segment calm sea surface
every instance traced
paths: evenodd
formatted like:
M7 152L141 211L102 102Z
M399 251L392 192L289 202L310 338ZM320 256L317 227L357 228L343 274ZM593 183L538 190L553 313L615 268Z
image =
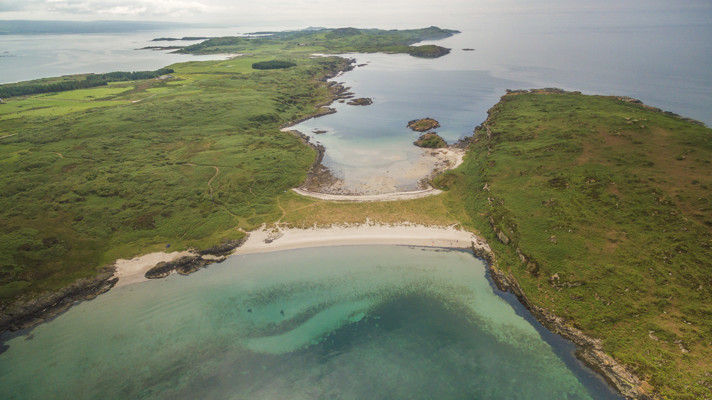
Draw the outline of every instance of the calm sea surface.
M455 19L452 27L463 32L445 40L431 42L453 49L451 54L435 60L416 59L406 55L353 55L362 66L335 79L351 89L357 97L371 97L375 104L365 107L336 104L337 113L302 123L294 128L312 136L326 147L325 165L342 181L336 188L354 192L386 192L415 189L424 174L415 177L409 172L423 169L425 151L414 147L411 143L420 135L405 128L409 120L432 116L442 124L437 132L450 143L472 134L474 128L487 118L486 112L509 89L555 87L592 94L631 96L651 105L712 124L712 40L712 23L691 18L689 23L656 15L644 20L622 19L617 15L591 13L588 17L515 14L497 15L466 22Z
M101 73L117 71L132 71L155 70L174 63L182 62L221 59L226 56L200 56L173 54L165 50L135 50L150 46L183 46L196 43L196 41L163 41L153 42L152 39L159 38L206 37L236 35L236 29L188 29L179 31L151 31L104 34L20 35L0 35L0 83L8 83L41 78L82 73Z
M507 89L557 87L586 93L631 96L651 105L712 124L712 40L712 10L708 14L662 11L635 12L635 18L624 12L597 11L570 13L552 8L549 13L499 12L471 15L454 15L440 24L444 27L462 30L460 34L436 43L453 49L451 54L435 60L418 59L404 55L350 55L365 65L334 79L351 88L357 97L371 97L375 104L363 107L335 103L338 113L300 124L295 128L311 136L327 148L324 164L342 181L331 190L359 193L380 193L415 189L434 166L434 160L425 156L429 153L412 145L419 135L405 128L409 120L430 116L441 122L438 133L450 142L472 134L473 128L485 120L487 111ZM234 35L258 30L285 29L275 27L143 32L108 35L44 35L0 36L0 83L73 73L155 69L177 62L214 58L172 54L165 51L133 50L150 45L183 45L187 42L150 42L151 38L166 37ZM315 131L327 131L316 136Z
M76 306L54 320L36 327L29 333L5 341L6 351L0 355L0 397L4 399L43 398L169 398L314 399L323 398L362 399L420 398L467 399L617 399L598 377L580 366L571 354L572 346L530 323L521 305L497 294L487 279L484 265L469 252L402 246L343 246L237 256L188 276L172 275L165 279L122 287Z

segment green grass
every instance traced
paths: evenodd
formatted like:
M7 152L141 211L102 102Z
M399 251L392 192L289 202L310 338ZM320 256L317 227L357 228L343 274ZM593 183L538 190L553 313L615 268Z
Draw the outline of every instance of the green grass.
M262 58L244 58L232 60L174 65L176 81L148 80L54 94L7 99L0 107L1 136L11 135L0 140L0 179L4 189L0 195L0 302L5 303L48 290L54 290L80 278L94 275L97 267L120 258L161 249L171 243L171 249L202 248L245 235L242 230L249 230L279 217L276 196L301 183L316 153L291 134L279 131L280 125L316 112L314 105L330 98L329 90L318 79L345 67L345 60L335 58L299 59L299 65L287 70L253 71L249 66ZM249 75L235 65L248 66Z
M710 189L712 185L712 130L612 98L566 94L527 94L506 95L490 112L490 139L482 128L462 167L439 178L438 183L449 190L456 208L463 204L471 222L490 240L501 265L518 279L530 299L595 337L601 338L607 352L633 369L667 399L697 399L711 396L712 381L705 373L712 369L712 221ZM498 239L491 224L510 241L507 246ZM518 258L517 249L527 258L527 263Z
M429 132L419 137L414 143L417 146L427 148L438 148L447 147L447 143L440 136L433 132Z

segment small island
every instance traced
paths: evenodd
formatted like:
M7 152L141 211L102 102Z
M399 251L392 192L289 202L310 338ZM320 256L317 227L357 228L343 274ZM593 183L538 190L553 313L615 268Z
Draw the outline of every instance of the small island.
M359 98L351 100L347 103L348 105L363 106L367 106L373 104L373 100L370 98Z
M189 41L204 40L211 39L211 37L185 37L179 38L165 37L161 37L159 38L155 38L150 41L154 41L152 42L161 41Z
M426 148L443 148L448 146L444 139L435 132L429 132L420 136L418 140L416 140L413 144L419 147Z
M425 132L441 127L438 121L429 117L428 117L417 120L412 120L408 122L407 127L415 131L420 132Z

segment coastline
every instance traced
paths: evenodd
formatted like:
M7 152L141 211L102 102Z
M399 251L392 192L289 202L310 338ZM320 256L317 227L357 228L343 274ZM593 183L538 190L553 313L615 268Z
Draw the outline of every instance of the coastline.
M150 253L130 260L117 260L113 277L119 280L114 287L119 287L147 281L145 274L156 267L180 260L184 257L197 258L206 261L202 266L221 261L230 256L262 253L315 247L382 244L469 249L487 253L491 251L487 243L473 233L453 227L428 226L417 224L404 223L396 225L376 224L350 225L336 225L303 229L295 228L263 227L249 233L247 240L222 257L207 258L191 251L169 253L163 252ZM163 275L167 276L170 272Z
M609 355L604 352L600 340L590 338L559 317L531 303L514 277L505 273L497 266L493 253L485 241L466 231L459 231L452 227L436 227L404 223L397 225L379 225L333 226L326 228L298 229L263 228L252 232L247 240L236 248L231 247L224 257L201 256L210 253L198 252L152 253L129 260L117 260L110 275L104 273L93 280L84 280L75 284L78 289L32 303L31 308L36 309L33 314L6 328L4 324L0 324L1 332L11 327L15 330L32 326L65 311L76 301L87 300L109 290L114 286L123 286L148 280L145 276L146 272L158 264L171 262L187 257L206 262L195 269L233 255L260 253L312 247L349 245L386 244L462 248L472 248L476 255L487 260L491 275L500 290L513 292L519 300L547 329L573 342L577 347L577 357L600 374L614 387L628 399L656 399L644 389L644 383ZM293 190L302 195L337 201L377 201L400 200L423 197L440 193L437 189L432 188L420 191L392 193L368 196L352 195L332 195L310 192L298 188ZM485 129L489 135L488 119L478 129ZM313 167L320 165L320 156ZM319 117L319 113L308 118ZM462 162L462 157L455 167Z

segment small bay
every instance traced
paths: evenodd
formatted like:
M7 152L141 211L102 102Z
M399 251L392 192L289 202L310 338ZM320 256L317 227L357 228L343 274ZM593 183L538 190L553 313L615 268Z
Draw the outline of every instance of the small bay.
M564 340L553 340L523 317L526 311L499 295L487 279L485 265L466 251L400 246L339 246L237 256L188 276L173 275L165 279L125 286L78 305L53 320L15 337L4 336L5 351L0 356L0 397L7 399L42 398L387 398L594 399L618 398L592 373L576 364Z

